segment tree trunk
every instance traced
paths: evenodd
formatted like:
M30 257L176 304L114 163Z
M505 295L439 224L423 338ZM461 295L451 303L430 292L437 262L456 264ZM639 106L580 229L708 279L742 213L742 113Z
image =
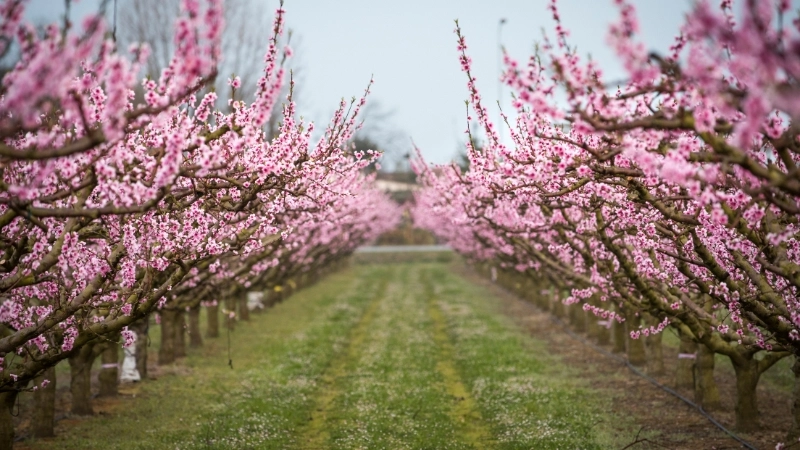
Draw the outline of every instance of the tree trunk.
M279 303L279 292L278 292L273 289L268 289L267 292L269 299L269 303L270 307L273 307Z
M639 366L645 366L647 361L644 343L644 339L634 339L627 335L627 354L628 360L632 365Z
M0 450L11 450L13 446L15 434L13 412L14 406L17 398L18 392L14 391L0 393Z
M135 343L135 347L136 369L139 373L140 379L146 379L147 377L148 348L149 338L148 334L150 317L148 316L132 324L132 329L137 333L137 339Z
M645 344L647 351L647 366L648 372L652 375L661 375L665 372L664 364L662 342L663 332L659 332L645 337ZM654 326L658 324L658 319L648 315L646 323L650 326Z
M262 299L262 303L264 306L264 311L265 311L271 307L273 302L273 297L270 290L266 289L261 292L263 292Z
M644 343L644 338L634 339L629 335L633 331L639 331L639 325L641 321L641 317L637 315L635 310L626 310L626 328L625 333L627 357L630 364L638 366L644 366L647 361Z
M647 355L648 363L647 361L648 372L652 375L663 375L665 371L663 355L662 340L662 333L657 333L649 335L645 339L645 343L647 350Z
M552 299L552 306L551 310L554 315L559 318L565 318L565 306L562 302L560 298L555 295Z
M91 370L93 362L96 357L95 348L98 344L90 343L85 345L69 358L70 371L71 377L70 387L71 395L71 413L77 415L93 415L93 410L91 400Z
M625 323L623 322L621 323L615 319L611 319L612 323L613 347L612 350L613 353L625 353L626 349L626 343L627 337L625 331ZM619 304L616 304L614 309L617 314L622 314L622 309Z
M213 304L206 307L207 313L207 337L212 338L219 337L219 307L217 304Z
M34 393L34 412L31 424L31 434L37 438L55 437L54 429L55 423L56 376L55 366L51 366L44 371L41 375L35 378L35 383L37 389ZM48 382L46 386L42 388L42 384L46 379Z
M586 316L580 304L574 304L568 306L570 322L573 327L574 331L581 333L586 332Z
M800 357L795 356L795 360L792 369L795 378L793 387L791 408L792 420L792 424L786 440L788 442L797 442L800 437Z
M235 329L235 323L236 319L235 315L236 307L236 299L233 295L226 299L226 309L225 313L226 323L227 328L231 331Z
M608 345L611 341L611 329L606 325L602 324L598 324L599 329L598 330L597 340L598 344L603 346Z
M693 367L694 368L697 349L698 347L696 342L681 334L675 382L677 388L682 389L693 389L695 384ZM695 357L690 357L690 355Z
M161 365L172 364L175 360L175 351L174 346L175 342L175 333L174 329L176 321L175 317L176 312L171 310L163 309L160 311L161 339L161 343L158 355L158 364Z
M246 291L237 296L238 310L238 315L240 320L245 321L249 321L250 319L249 311L248 306L248 294Z
M175 358L182 358L186 356L186 330L185 311L181 309L182 310L176 310L174 320L175 320L173 329L174 335L174 352Z
M704 345L700 344L696 355L695 364L695 402L707 411L715 410L720 408L720 394L714 376L714 369L715 363L714 352Z
M598 322L598 318L595 314L590 311L584 311L585 319L586 320L587 334L590 338L597 340L599 339L602 327Z
M604 346L609 344L611 340L611 332L610 327L612 319L602 319L599 317L592 314L590 318L597 326L596 334L596 338L599 345ZM594 306L603 307L607 307L608 304L595 297L593 303Z
M602 319L588 310L586 313L589 324L590 332L589 334L596 339L599 345L607 345L610 341L610 331L608 327L609 322L605 319ZM590 305L597 307L603 307L605 303L600 300L599 296L595 295L590 300Z
M542 311L547 312L551 310L551 290L545 290L541 289L541 285L539 283L531 282L530 287L532 293L537 300L537 304Z
M736 391L737 393L735 411L735 427L737 431L744 432L749 432L758 430L759 426L756 389L760 375L757 361L752 358L741 358L738 364L732 359L732 361L736 375Z
M101 358L102 364L100 373L98 377L99 381L99 396L116 396L118 392L119 360L119 346L117 342L109 342L107 347L103 352Z
M189 323L188 327L189 339L191 348L197 348L202 347L203 343L200 328L200 305L198 305L193 307L189 310L188 317L189 318L188 323Z

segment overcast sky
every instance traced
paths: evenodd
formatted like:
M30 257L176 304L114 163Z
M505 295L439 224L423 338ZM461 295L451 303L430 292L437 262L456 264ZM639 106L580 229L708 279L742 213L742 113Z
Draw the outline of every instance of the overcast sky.
M458 63L453 19L458 19L466 38L479 86L488 107L495 113L498 96L498 26L501 18L506 18L499 39L512 55L524 61L531 54L535 41L541 39L543 29L552 30L552 21L546 8L547 0L410 0L400 1L340 0L311 2L307 1L287 2L287 20L302 38L302 58L308 68L305 80L305 98L314 100L311 108L321 112L343 94L358 93L371 74L375 75L374 98L382 107L394 112L395 126L408 134L431 162L446 162L455 155L467 124L464 100L468 97L466 79ZM614 57L605 46L606 28L616 15L611 0L570 0L561 2L562 20L572 32L571 41L583 53L591 53L614 80L622 75ZM689 3L684 0L638 1L646 40L656 48L668 48ZM509 106L509 92L504 90L504 103Z
M524 61L545 29L552 37L552 21L546 7L549 0L286 0L287 24L299 38L298 61L302 68L299 111L323 125L342 97L359 96L373 74L375 79L371 101L379 103L381 111L392 113L389 127L405 133L410 144L411 138L431 162L446 162L455 155L466 124L464 101L467 97L466 80L457 59L453 20L458 18L466 38L479 86L495 118L497 111L499 39L514 57ZM611 0L561 0L562 23L571 31L570 41L581 54L590 54L604 69L609 80L623 78L619 64L605 44L607 25L617 17ZM636 2L645 41L651 49L663 51L669 46L691 4L690 0L640 0ZM27 16L38 21L56 18L63 10L63 0L33 0ZM77 17L97 8L98 0L82 0L73 6L73 14ZM277 6L278 0L252 0L266 2L272 10ZM503 103L509 105L508 90L503 90ZM498 37L498 24L504 18L506 22Z

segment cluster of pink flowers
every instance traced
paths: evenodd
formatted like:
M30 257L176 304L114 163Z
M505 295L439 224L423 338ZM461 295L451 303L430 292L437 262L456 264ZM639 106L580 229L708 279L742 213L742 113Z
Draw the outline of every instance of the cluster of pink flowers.
M555 44L548 41L524 64L505 54L502 80L513 92L516 121L508 121L511 145L504 145L481 102L460 28L456 28L459 59L467 76L472 108L486 137L484 145L477 144L470 129L467 150L470 166L465 172L455 166L429 168L421 160L414 166L426 187L416 198L415 221L440 234L456 249L470 258L521 272L564 293L565 303L579 303L599 317L649 316L658 325L644 329L629 326L631 337L661 332L668 325L713 351L730 357L738 373L761 372L783 356L800 353L800 228L800 145L796 120L800 119L800 18L786 23L789 2L768 0L747 1L736 15L727 0L717 9L707 1L698 1L667 55L650 54L636 36L640 27L632 3L616 0L620 19L609 27L608 42L622 61L629 77L623 87L610 89L598 65L579 56L567 42L567 34L560 23L556 1L549 6L559 31ZM767 354L763 364L754 357L759 351Z
M399 211L362 171L378 154L355 158L348 142L357 129L364 98L341 104L320 140L312 139L313 125L296 118L293 97L279 98L284 79L280 40L285 11L278 9L255 99L231 101L225 109L216 109L217 94L205 90L216 74L223 20L221 0L183 1L174 36L175 55L163 72L138 81L148 55L146 43L123 52L108 38L101 18L89 17L78 34L52 25L42 35L21 20L24 2L6 0L0 5L2 44L18 46L20 59L2 79L0 107L0 349L4 367L0 379L0 391L23 389L34 376L101 336L120 333L128 346L136 339L127 326L158 309L218 303L220 293L232 285L241 288L279 283L287 277L314 270L348 255L360 244L395 225ZM279 128L272 136L264 129L278 102L283 111ZM229 83L234 92L242 82L235 76Z

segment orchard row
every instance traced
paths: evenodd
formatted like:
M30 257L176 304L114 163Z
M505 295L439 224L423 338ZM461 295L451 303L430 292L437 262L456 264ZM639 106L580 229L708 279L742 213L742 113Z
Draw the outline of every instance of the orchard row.
M347 142L358 128L364 98L342 101L320 139L314 138L314 125L296 117L291 79L282 91L287 74L283 62L292 52L283 43L284 10L278 9L254 99L238 100L239 77L229 79L230 93L223 96L212 88L221 54L220 38L224 24L222 0L184 1L174 31L174 56L163 72L140 79L148 54L147 44L119 50L100 16L85 19L78 30L51 25L42 33L23 21L24 2L9 0L0 3L0 53L17 61L2 79L0 105L0 388L0 447L9 448L14 435L10 412L19 391L42 389L49 381L40 376L58 362L69 358L73 373L96 357L97 345L120 341L129 347L138 336L131 326L159 311L163 320L181 312L244 296L249 290L267 290L340 261L362 243L393 226L399 216L396 206L374 187L362 169L379 156L352 151ZM279 115L276 130L267 126L273 113Z
M620 18L608 28L607 41L625 67L626 81L613 87L593 60L582 58L570 44L555 1L548 5L556 25L556 37L545 41L525 63L506 55L502 80L513 92L515 115L503 116L509 135L504 139L484 106L471 72L472 62L460 28L456 28L459 59L468 79L471 112L486 139L481 143L469 127L468 168L415 166L426 188L417 196L416 222L441 234L456 250L477 262L488 262L523 275L564 304L581 308L600 320L624 324L631 339L653 336L671 326L684 341L700 344L699 359L719 354L729 357L737 376L736 428L748 432L759 428L756 388L760 375L781 358L794 357L794 373L800 378L800 142L798 138L800 112L800 20L788 1L758 0L743 2L741 11L733 11L730 0L713 7L709 1L697 1L666 55L649 52L639 39L640 25L630 1L616 0ZM792 400L794 423L790 438L800 437L800 396Z

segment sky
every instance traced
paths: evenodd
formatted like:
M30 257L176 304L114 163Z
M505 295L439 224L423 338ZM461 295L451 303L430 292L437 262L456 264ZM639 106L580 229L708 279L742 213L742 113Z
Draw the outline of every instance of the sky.
M323 128L341 98L360 96L372 76L375 80L368 102L376 103L380 118L387 123L375 124L400 136L394 147L410 150L413 142L429 162L444 163L454 158L464 138L467 114L464 103L468 96L465 74L460 71L453 20L458 19L467 40L478 87L493 117L497 117L496 101L501 98L505 110L510 109L510 93L506 88L499 93L499 50L501 43L514 58L525 61L544 32L553 37L553 22L544 0L285 0L287 26L298 40L296 64L302 73L297 83L299 112ZM569 42L583 55L590 55L604 70L608 80L621 80L624 75L616 58L606 44L607 26L617 18L612 0L560 0L559 5L563 23L570 32ZM690 0L634 0L642 28L641 39L650 49L663 52L669 47L691 5ZM33 21L52 21L63 13L63 0L32 0L27 15ZM98 0L81 0L72 7L73 18L97 9ZM270 11L278 7L278 0L252 0L265 4ZM253 57L262 58L263 51Z
M454 19L458 19L472 56L477 84L487 107L497 116L500 43L517 59L525 61L532 52L536 41L541 39L543 29L552 35L553 22L546 8L547 0L414 0L396 1L346 0L315 2L286 2L288 24L301 36L301 56L307 67L304 83L305 97L314 99L312 107L322 111L343 95L358 94L372 73L375 78L372 100L380 104L381 109L392 112L393 125L407 135L408 145L413 142L430 162L443 163L454 157L465 137L467 114L464 103L468 96L466 75L461 71L457 52ZM606 28L616 15L611 0L561 0L562 21L572 32L570 40L582 54L591 53L612 79L622 78L621 68L605 44ZM645 33L642 37L656 49L668 48L690 3L684 0L637 1ZM505 111L510 108L510 92L503 88L502 96ZM506 21L498 33L499 23L503 17Z

